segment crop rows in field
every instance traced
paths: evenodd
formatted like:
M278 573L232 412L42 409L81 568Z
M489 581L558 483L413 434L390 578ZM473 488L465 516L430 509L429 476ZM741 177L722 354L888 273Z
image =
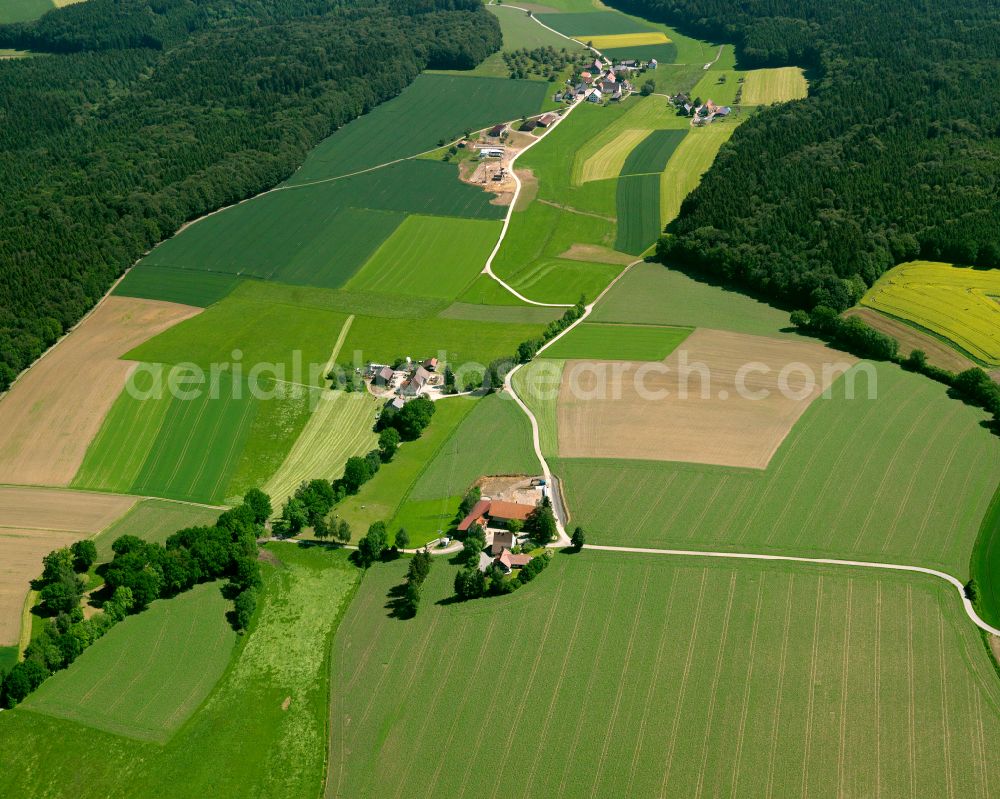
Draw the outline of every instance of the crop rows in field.
M25 704L28 709L128 737L163 742L187 720L214 686L228 663L236 637L224 614L229 604L221 595L220 584L202 584L172 599L155 602L147 611L123 621L79 657L70 669L56 673Z
M977 360L988 365L1000 365L1000 305L996 298L1000 296L1000 274L993 270L980 270L940 263L918 261L899 266L886 273L869 291L862 300L862 304L909 322L940 336Z
M265 484L264 489L272 498L275 506L289 496L301 482L317 478L333 480L342 476L345 462L350 456L363 455L375 448L377 437L372 431L379 403L367 393L348 393L327 391L312 412L302 432L278 470Z
M736 128L735 124L712 123L712 125L695 128L680 142L667 163L662 175L660 185L660 220L662 226L666 226L678 216L683 201L699 184L702 176L712 165L721 147L729 140Z
M651 246L656 240L661 231L659 203L660 193L660 174L644 174L624 176L618 179L616 200L618 224L615 248L629 254L639 255Z
M663 172L672 155L685 138L689 131L673 129L663 129L650 132L629 154L622 167L621 176L637 175Z
M140 268L132 268L115 288L113 295L168 301L199 307L206 307L224 298L240 283L241 279L233 274L200 270L158 267L145 264Z
M539 428L540 445L543 454L546 458L558 455L557 403L562 376L566 361L547 357L549 353L547 349L544 358L536 358L518 369L512 380L513 388L533 413Z
M928 578L839 569L584 552L576 556L558 556L546 575L510 597L442 606L433 602L450 594L453 570L437 561L425 588L421 614L403 625L382 612L388 590L402 578L402 565L373 571L366 579L335 640L333 659L341 681L332 690L329 796L390 796L418 784L431 796L503 796L504 780L478 765L487 757L503 763L517 758L519 794L529 796L855 795L906 795L918 784L925 795L988 793L998 763L989 742L1000 730L993 668L950 587ZM381 669L376 690L360 690L372 680L372 664L392 662L405 657L406 669ZM516 689L496 690L496 674L516 674ZM554 735L561 741L561 757L549 756ZM372 762L398 762L399 769L370 768Z
M965 576L981 521L1000 478L1000 452L992 435L981 427L982 412L949 399L941 386L892 366L875 365L878 399L869 399L867 378L860 374L855 385L855 399L846 399L849 383L843 378L834 385L831 399L816 399L783 443L764 472L697 465L608 460L560 460L553 468L561 476L573 521L586 527L591 541L621 545L764 552L917 564ZM972 471L964 465L974 461L978 467Z

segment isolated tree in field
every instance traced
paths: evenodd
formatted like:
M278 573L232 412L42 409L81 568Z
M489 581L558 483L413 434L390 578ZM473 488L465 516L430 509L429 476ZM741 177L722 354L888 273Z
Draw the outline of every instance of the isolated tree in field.
M379 436L378 445L380 455L382 462L386 463L391 461L398 449L401 440L400 433L394 428L386 428L380 432Z
M273 511L270 495L257 488L252 488L244 495L243 504L251 509L255 523L260 524L264 524L270 517Z
M97 551L96 546L92 540L88 539L84 539L76 542L71 545L71 549L74 561L73 566L74 570L81 573L89 571L90 567L97 561Z
M409 536L405 528L400 528L396 533L394 539L395 547L399 550L404 550L409 546L410 540Z
M577 526L572 534L571 539L572 547L578 551L582 549L585 544L585 533L581 526Z
M340 519L337 523L335 537L339 542L346 543L350 541L352 533L350 525L345 519Z
M425 549L416 552L409 563L407 579L411 581L422 582L425 580L429 573L431 565L431 554Z
M642 85L640 91L641 96L648 96L653 94L655 90L655 82L651 79L645 81Z
M359 456L352 456L346 461L344 474L342 478L342 482L346 491L350 494L356 494L362 485L372 477L371 467L366 458Z

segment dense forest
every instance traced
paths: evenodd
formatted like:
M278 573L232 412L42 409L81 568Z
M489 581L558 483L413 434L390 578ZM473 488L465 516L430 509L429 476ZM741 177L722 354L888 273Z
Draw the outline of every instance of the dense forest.
M842 311L888 267L916 257L1000 268L1000 4L983 0L874 0L860 5L852 0L610 0L621 9L671 23L704 38L735 42L742 67L798 65L809 69L810 98L764 110L740 127L659 245L660 255L742 284L783 303L809 307L821 303Z
M336 128L398 93L425 67L470 68L501 46L498 21L474 0L91 0L48 13L36 22L0 26L0 47L28 48L45 56L0 62L0 372L0 391L91 307L130 264L189 219L262 191L290 175L313 145Z

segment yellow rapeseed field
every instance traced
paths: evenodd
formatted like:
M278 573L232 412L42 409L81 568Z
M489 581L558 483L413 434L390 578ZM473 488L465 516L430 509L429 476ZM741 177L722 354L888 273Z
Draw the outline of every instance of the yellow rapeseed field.
M907 321L938 335L979 361L991 366L1000 364L1000 270L975 269L942 263L917 261L898 266L885 274L862 299L861 304Z
M578 37L584 41L589 41L593 47L599 50L626 47L633 47L669 43L670 39L663 33L656 31L649 32L607 35L588 37Z

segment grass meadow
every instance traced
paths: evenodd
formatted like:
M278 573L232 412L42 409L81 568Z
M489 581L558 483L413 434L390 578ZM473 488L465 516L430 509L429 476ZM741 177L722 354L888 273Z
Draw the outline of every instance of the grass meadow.
M55 6L51 0L6 0L0 8L0 24L30 21L38 18L48 11L52 10Z
M476 279L500 235L501 225L500 221L491 221L411 215L402 223L346 285L347 289L452 300L458 296Z
M437 147L441 139L449 141L461 137L466 130L478 130L496 123L538 113L550 90L547 82L463 75L422 74L395 98L382 104L346 125L318 145L290 180L289 184L299 184L348 174L399 158L412 156Z
M979 362L991 366L1000 365L1000 304L996 299L1000 294L1000 276L995 270L977 269L936 262L917 261L895 267L883 275L861 300L862 304L913 325L942 339Z
M901 563L938 568L965 579L981 523L1000 478L1000 448L995 437L980 426L984 413L947 397L944 387L891 365L876 364L878 399L869 401L865 377L858 378L855 400L845 399L845 378L834 384L831 399L819 398L807 409L764 471L661 462L562 458L552 467L561 478L573 523L583 525L591 542L635 546L763 552Z
M19 741L19 747L0 750L0 793L5 796L30 796L42 799L65 797L68 784L80 799L142 796L183 799L193 796L266 796L272 799L298 799L320 793L325 773L330 678L330 647L333 634L361 576L347 559L347 552L270 543L259 608L248 634L240 639L224 674L196 714L164 745L114 736L84 724L47 716L22 708L0 714L0 738ZM143 676L123 671L115 673L120 684Z
M72 721L121 736L163 743L187 721L214 687L229 663L236 637L225 615L230 603L221 596L221 582L200 585L173 598L154 602L147 611L123 621L88 649L68 669L55 673L22 705L26 710Z
M614 796L989 795L999 764L990 742L1000 731L1000 696L992 666L951 587L929 578L843 569L587 552L559 556L542 577L509 597L451 603L453 568L436 560L417 619L403 623L385 615L387 593L402 580L405 561L370 570L335 639L329 776L325 796L503 796L516 789L518 796ZM488 762L517 763L517 776L484 766ZM397 663L406 668L378 667L377 686L372 690L372 665ZM509 685L498 685L498 675L509 675Z
M483 397L462 421L413 485L407 500L433 500L464 495L475 480L485 475L537 474L541 468L532 448L530 423L526 415L506 393L499 393Z
M586 41L591 37L605 37L626 34L644 34L656 29L651 25L613 10L600 11L574 12L554 14L537 14L539 21L565 35Z
M487 277L488 282L502 291L505 296L511 298L515 303L493 305L468 302L456 302L438 314L439 318L467 321L507 323L518 324L546 324L562 316L563 311L558 308L535 306L521 303L492 279ZM471 298L475 295L467 291L464 296Z
M683 201L698 185L703 175L713 163L721 148L731 137L737 126L734 121L722 123L716 121L711 125L692 129L679 144L667 162L660 181L660 224L664 227L678 216Z
M740 83L740 79L745 73L732 70L714 69L703 72L703 76L694 87L690 95L693 98L700 98L704 103L711 99L716 105L731 106L736 104L736 95L742 85L745 96L746 90L746 85ZM740 105L751 105L746 100L742 99Z
M204 507L158 499L147 499L136 504L127 514L97 535L94 540L98 551L98 562L109 561L114 557L111 547L115 540L124 535L133 535L149 542L164 543L169 536L178 530L188 527L214 524L221 511L216 508Z
M372 430L379 404L375 398L366 393L349 393L329 391L325 393L326 400L318 403L284 461L263 487L276 507L290 495L301 482L319 477L331 480L342 477L345 461L352 456L365 454L376 447L377 437Z
M392 461L386 465L368 482L363 485L358 494L348 498L338 506L338 515L350 523L355 540L366 533L369 526L376 521L386 521L389 525L392 536L400 525L395 519L414 485L449 440L462 421L475 407L477 400L465 396L438 401L432 422L419 439L402 444ZM438 535L436 530L408 528L413 546L419 546Z
M558 455L558 437L557 402L565 361L557 358L548 358L549 350L545 350L545 358L537 358L520 368L512 379L513 388L534 414L539 427L540 444L543 455L548 458Z
M545 358L638 361L662 361L687 338L692 329L642 325L596 323L584 322L544 351Z
M624 176L663 172L672 155L688 134L688 130L666 129L659 129L652 131L638 144L631 151L624 162L620 175Z
M763 105L805 98L808 93L808 84L801 68L795 67L784 67L753 70L746 73L741 103L745 105Z
M741 293L701 282L683 273L656 263L642 263L635 266L614 286L595 308L588 321L702 327L759 335L776 336L789 326L787 313L755 300Z
M662 231L660 223L660 174L643 174L623 176L618 180L616 197L618 222L615 249L639 256L654 243Z

